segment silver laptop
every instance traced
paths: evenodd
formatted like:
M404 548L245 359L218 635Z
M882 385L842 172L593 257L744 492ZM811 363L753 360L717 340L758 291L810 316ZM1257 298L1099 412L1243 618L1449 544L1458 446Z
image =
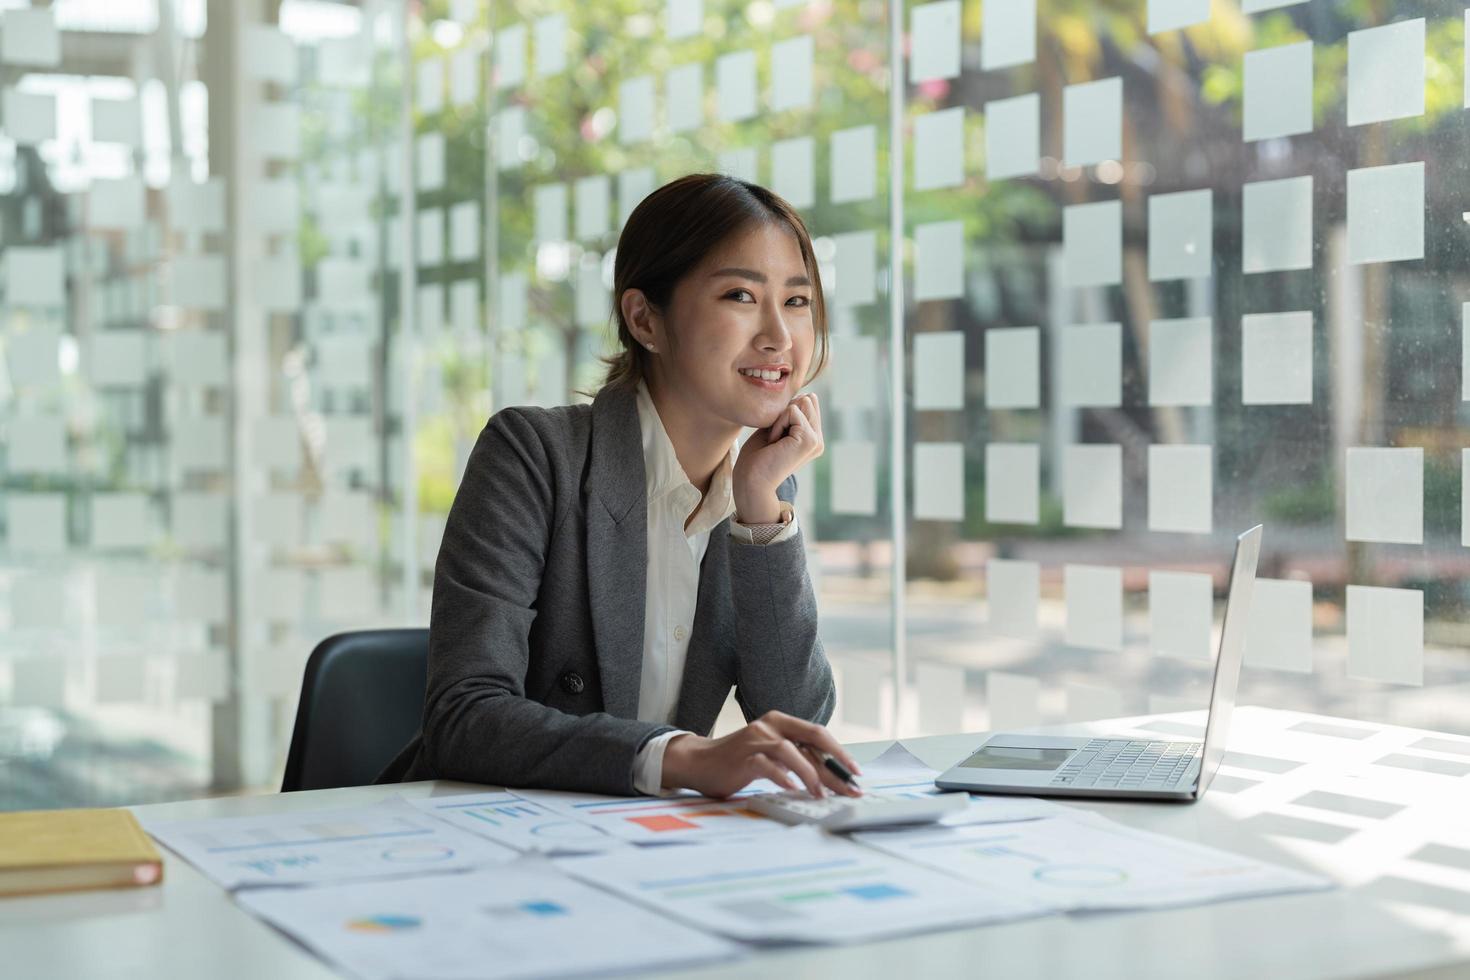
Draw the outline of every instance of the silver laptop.
M935 780L940 789L1029 795L1196 800L1206 791L1224 754L1242 661L1248 618L1263 530L1259 524L1239 536L1237 540L1203 743L1118 737L1074 737L1001 733L990 736L974 753Z

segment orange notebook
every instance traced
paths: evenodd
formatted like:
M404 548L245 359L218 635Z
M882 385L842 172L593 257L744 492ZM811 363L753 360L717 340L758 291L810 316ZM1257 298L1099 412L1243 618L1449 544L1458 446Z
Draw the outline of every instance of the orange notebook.
M158 884L164 875L161 856L130 811L122 809L71 809L0 813L0 896Z

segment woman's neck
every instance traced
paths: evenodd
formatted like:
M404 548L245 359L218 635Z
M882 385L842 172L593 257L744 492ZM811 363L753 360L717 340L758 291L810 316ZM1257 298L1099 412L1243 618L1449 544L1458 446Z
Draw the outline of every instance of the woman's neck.
M712 416L700 407L687 405L654 377L645 380L651 399L672 444L678 461L690 483L698 489L702 496L708 491L713 475L729 452L740 431L740 426Z

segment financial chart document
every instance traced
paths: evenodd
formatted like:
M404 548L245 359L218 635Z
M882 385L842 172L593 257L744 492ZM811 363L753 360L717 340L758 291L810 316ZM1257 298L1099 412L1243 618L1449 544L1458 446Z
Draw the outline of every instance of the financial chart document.
M741 955L742 949L564 876L538 858L531 858L492 869L415 879L300 888L255 888L237 896L241 905L310 948L336 966L364 979L430 977L440 980L507 980L511 978L639 972L713 960L729 961Z
M673 848L646 848L630 852L558 860L556 864L570 874L699 927L732 938L757 942L839 943L861 941L935 929L1020 918L1050 911L1048 907L1024 896L997 893L805 826L732 843Z
M524 852L561 855L605 852L630 846L626 840L613 836L595 824L575 818L505 790L443 797L418 798L408 802L417 809L470 832Z
M455 871L515 860L519 853L498 843L474 835L421 812L396 797L380 803L350 808L144 824L145 829L158 841L226 889L265 885L310 884L379 877L394 877Z
M855 839L901 859L946 871L994 891L1004 891L1070 911L1147 909L1331 887L1326 879L1230 853L1130 828L1096 816L1073 816L994 826L976 825L863 833Z

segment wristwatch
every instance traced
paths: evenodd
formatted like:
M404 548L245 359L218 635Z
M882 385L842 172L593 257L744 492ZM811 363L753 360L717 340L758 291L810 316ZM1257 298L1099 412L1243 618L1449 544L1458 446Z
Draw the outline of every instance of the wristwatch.
M760 545L768 544L788 526L793 518L793 509L791 504L785 501L781 501L781 518L778 523L746 524L740 521L737 514L733 523L750 534L749 543Z

